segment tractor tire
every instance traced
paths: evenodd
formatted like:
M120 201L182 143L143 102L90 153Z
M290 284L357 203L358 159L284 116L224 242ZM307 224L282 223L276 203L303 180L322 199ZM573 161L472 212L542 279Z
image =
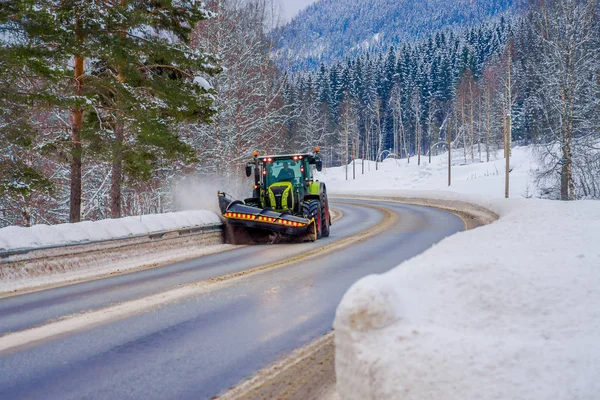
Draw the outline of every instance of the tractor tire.
M330 217L328 211L327 203L327 199L326 199L321 208L321 213L322 237L329 237L330 233L330 224L331 226Z
M322 236L322 214L320 201L312 199L307 201L303 204L303 213L306 217L310 218L314 218L316 226L316 239L320 239Z

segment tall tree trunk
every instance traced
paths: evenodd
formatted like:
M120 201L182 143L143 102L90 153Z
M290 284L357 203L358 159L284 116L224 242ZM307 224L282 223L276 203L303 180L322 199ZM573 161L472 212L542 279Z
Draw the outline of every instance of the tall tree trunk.
M401 132L401 137L403 149L405 154L407 158L407 163L410 163L410 156L409 145L407 136L406 131L404 128L404 125L402 113L400 110L399 116L399 120Z
M348 173L349 153L350 149L349 148L349 128L348 123L349 125L349 119L347 115L345 117L345 130L344 128L345 136L345 156L344 160L345 168L346 180L348 180Z
M463 143L464 163L467 164L467 152L466 145L467 145L465 129L464 130L465 120L465 112L464 108L465 104L465 93L461 94L461 101L460 99L461 107L461 133Z
M488 84L486 92L486 134L485 138L486 156L486 161L489 162L490 160L490 133L491 129L490 118L490 85Z
M114 134L115 132L115 142L113 150L112 173L111 177L110 200L111 218L117 219L122 217L122 172L123 154L124 132L124 126L117 111L115 118ZM121 68L118 74L118 81L122 83L126 82ZM125 37L125 33L120 33L119 35L123 40ZM126 4L127 0L121 0L121 4L122 6ZM126 27L122 28L125 32Z
M567 179L569 191L569 200L575 200L575 185L573 177L572 164L572 122L569 127L571 127L566 147L568 151L567 152ZM571 111L571 119L572 117L572 109Z
M477 96L478 105L478 109L477 134L477 145L479 161L480 162L482 161L481 142L482 120L481 116L482 112L482 101L481 92L478 91Z
M31 227L32 225L31 209L30 202L30 198L26 198L22 197L21 198L22 203L21 214L23 218L23 226L27 227Z
M502 129L502 133L504 152L504 158L508 158L506 143L506 137L507 131L506 120L507 122L506 115L506 104L502 103L502 111L503 119L502 117L503 124Z
M421 121L417 122L417 145L416 143L417 149L417 157L418 165L420 165L421 153L421 126L420 122Z
M568 41L565 50L565 82L562 91L564 115L563 120L563 142L562 146L563 160L561 175L561 200L574 200L574 184L572 170L572 149L573 127L573 113L575 89L573 71L571 48Z
M70 175L70 201L69 222L73 223L81 221L82 184L82 154L81 133L83 122L83 111L81 107L77 106L73 109L72 115L71 150ZM75 96L81 96L82 92L84 68L84 58L75 56L74 60ZM84 38L78 37L81 41Z
M512 48L510 46L508 50L507 65L507 103L506 126L506 131L505 152L506 156L505 163L505 198L509 198L510 190L510 180L509 176L510 170L511 143L512 141L512 98L511 75L511 52Z
M415 113L415 150L417 157L417 164L420 165L420 121L421 117L420 112L420 99L421 98L417 97L415 102L416 106Z
M451 186L451 127L452 119L448 122L447 133L447 140L448 160L448 186Z
M469 81L470 103L470 146L471 158L472 164L474 161L474 98L471 79Z
M110 200L111 218L120 218L122 215L122 192L121 188L122 182L123 143L124 134L123 131L123 126L120 120L118 118L115 124L115 142L113 154L111 182L110 195Z
M567 95L567 89L563 89L563 100L564 108L566 108L563 124L562 143L562 152L561 181L561 200L574 200L574 184L572 170L572 154L573 108L572 99L569 92Z

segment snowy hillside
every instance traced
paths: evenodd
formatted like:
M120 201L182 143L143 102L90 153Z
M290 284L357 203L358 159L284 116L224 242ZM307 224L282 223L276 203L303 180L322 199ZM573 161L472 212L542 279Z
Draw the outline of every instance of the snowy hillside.
M291 22L275 31L273 35L277 46L276 57L283 63L291 62L296 69L308 69L316 67L319 63L342 59L359 50L380 49L406 41L423 38L440 29L456 27L460 28L475 25L495 16L513 11L524 2L517 0L463 0L459 1L437 0L409 0L405 1L389 0L338 0L322 1L316 2L296 16Z
M505 178L505 161L502 152L493 153L490 162L481 162L466 164L459 156L461 151L454 151L455 155L452 159L452 185L448 187L447 170L448 166L447 153L432 157L431 165L426 156L421 156L421 165L417 165L417 157L411 158L409 164L406 159L395 159L389 158L376 166L376 162L366 161L363 175L361 160L357 160L355 166L355 179L353 179L353 165L324 169L319 178L327 183L328 190L333 194L362 193L367 193L371 190L394 189L454 192L491 198L504 198ZM520 198L536 197L537 193L532 173L537 167L532 147L516 147L512 150L510 180L511 197ZM348 180L346 180L346 169L348 174Z

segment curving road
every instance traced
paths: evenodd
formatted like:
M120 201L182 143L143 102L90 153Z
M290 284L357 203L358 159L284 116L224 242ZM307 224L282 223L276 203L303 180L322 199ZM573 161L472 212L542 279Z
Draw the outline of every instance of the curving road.
M345 291L358 279L368 274L384 272L426 249L443 238L463 229L465 224L457 217L441 210L387 202L344 200L331 203L345 215L332 226L331 237L312 243L250 246L154 269L11 297L0 300L0 332L7 334L0 341L22 333L9 333L44 324L61 317L164 292L191 283L293 259L291 263L233 279L228 284L205 288L196 295L157 307L147 312L60 337L50 337L32 345L0 352L0 399L79 399L84 398L115 399L137 398L150 399L179 398L201 399L216 396L299 347L331 331L335 310Z

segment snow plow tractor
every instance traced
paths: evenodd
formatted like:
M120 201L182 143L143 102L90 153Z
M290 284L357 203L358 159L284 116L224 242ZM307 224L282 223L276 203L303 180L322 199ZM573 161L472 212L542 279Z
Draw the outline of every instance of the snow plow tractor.
M219 205L225 224L225 238L227 243L236 244L245 244L287 241L314 241L320 238L329 236L331 222L326 187L324 183L314 180L313 170L322 171L322 162L319 156L319 148L315 148L315 153L301 153L289 155L271 155L261 156L255 151L253 161L248 162L245 169L247 178L254 174L253 196L242 201L233 199L224 192L218 192Z

